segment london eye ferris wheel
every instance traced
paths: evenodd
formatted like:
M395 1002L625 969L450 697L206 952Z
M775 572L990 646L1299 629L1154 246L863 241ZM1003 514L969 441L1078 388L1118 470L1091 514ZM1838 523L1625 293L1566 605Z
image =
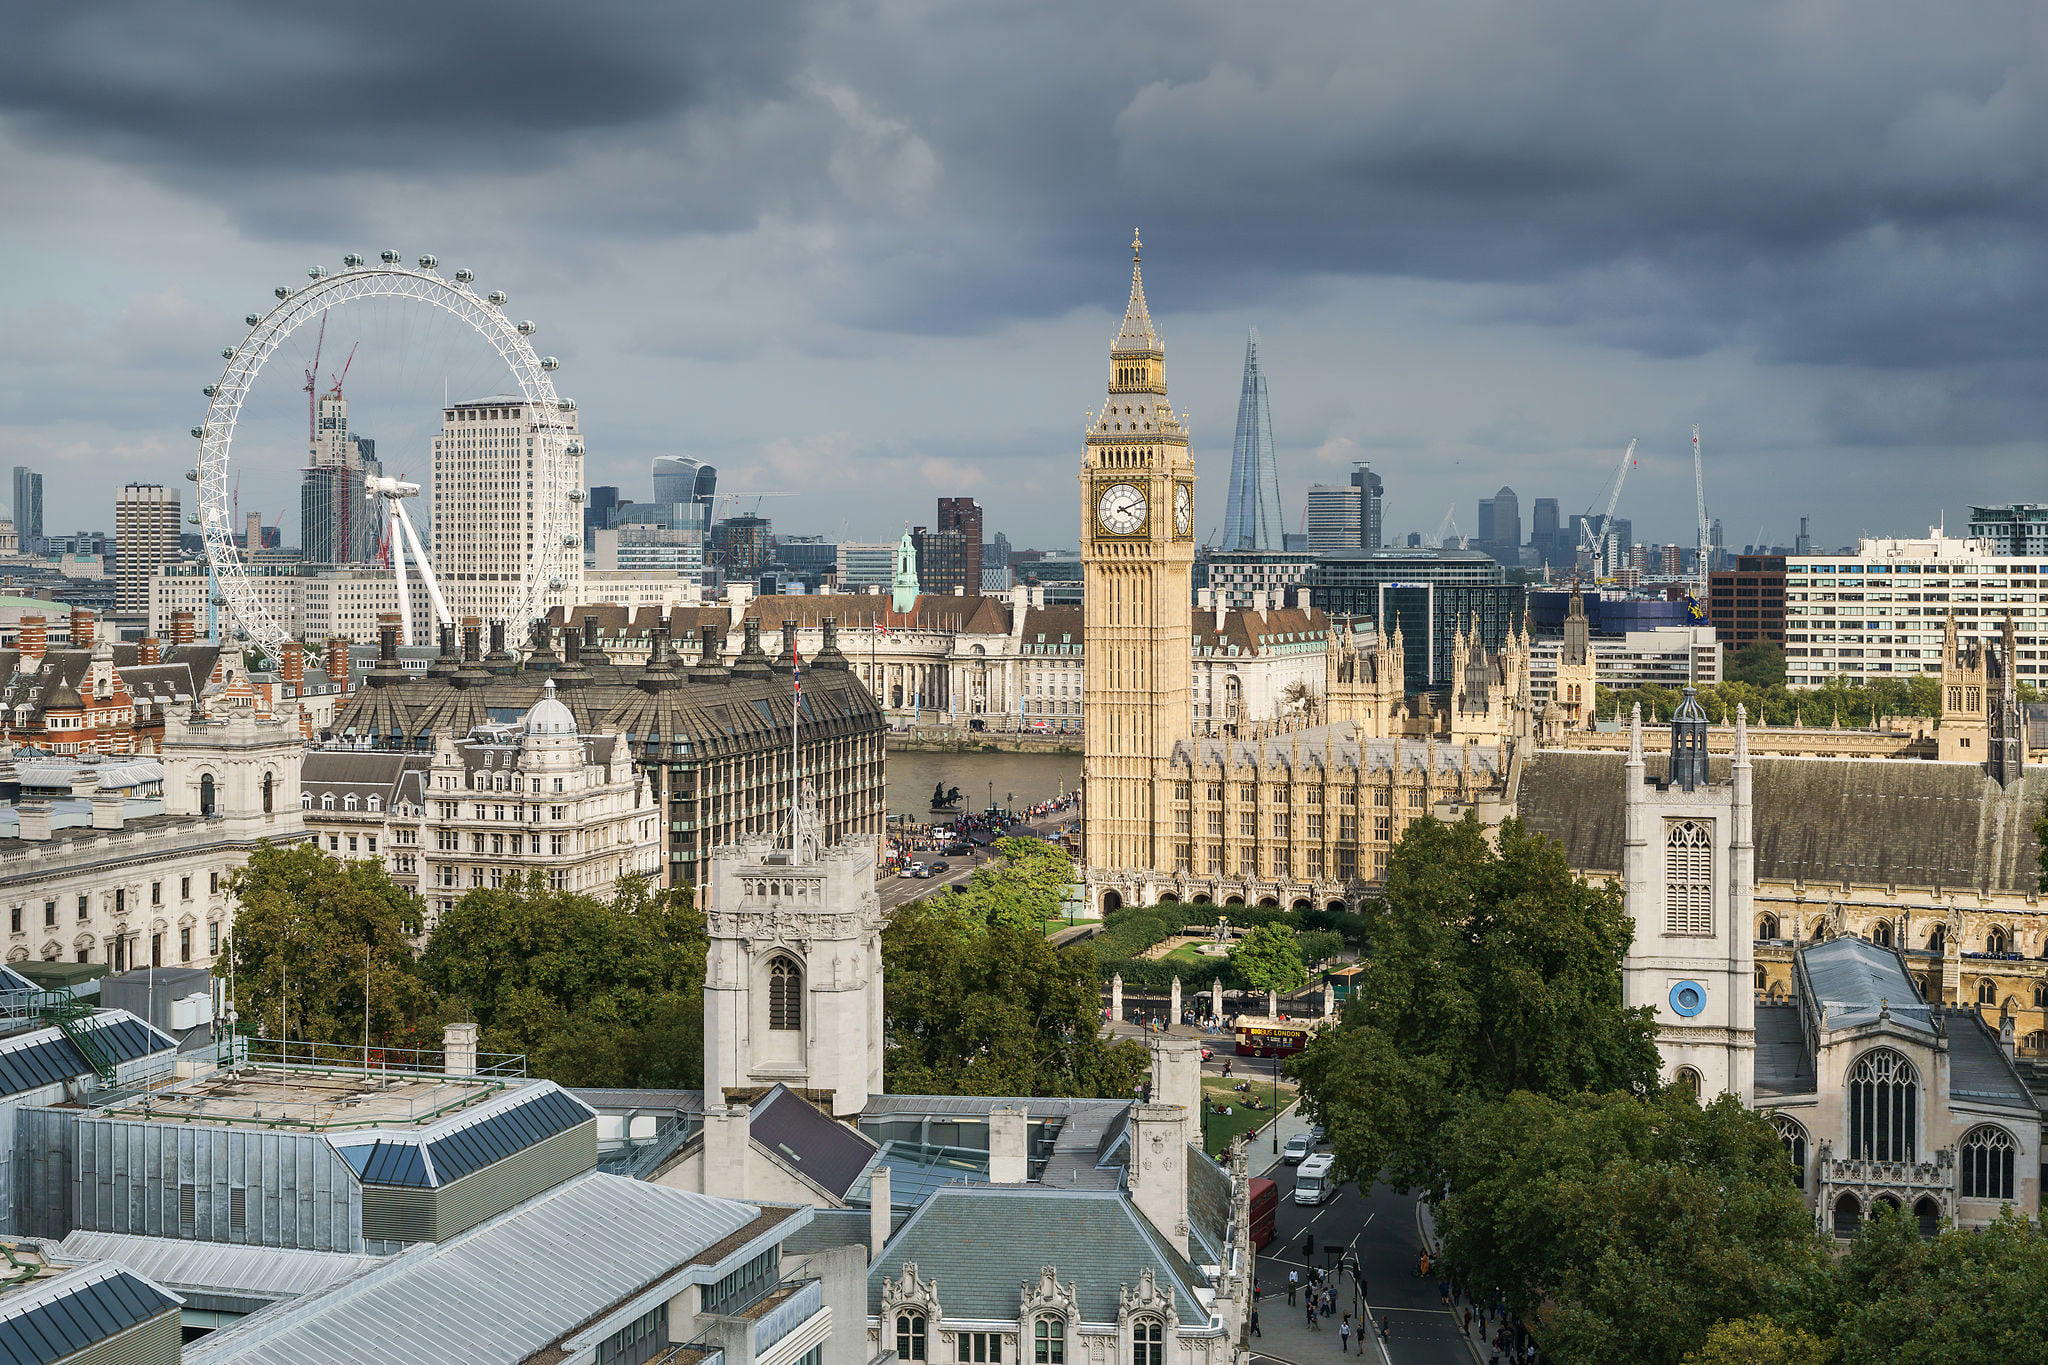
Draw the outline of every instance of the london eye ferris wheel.
M259 591L236 526L236 433L263 368L301 328L323 325L332 311L377 300L407 311L425 310L453 320L488 344L512 387L505 394L530 414L531 489L519 520L530 523L530 538L509 525L494 532L527 542L506 547L505 562L519 566L485 610L517 631L564 599L581 574L582 441L576 430L574 401L557 395L552 378L560 362L537 354L530 340L537 325L507 317L504 292L479 293L467 268L444 277L434 256L422 256L410 267L388 249L375 262L351 253L336 272L317 266L308 269L309 284L275 289L276 304L266 313L247 315L248 335L223 351L220 376L203 390L210 403L204 421L190 432L200 445L192 478L198 489L198 523L206 554L212 604L222 612L222 635L238 636L275 659L292 631ZM420 491L418 484L374 473L346 495L384 511L397 608L409 643L412 633L413 601L405 564L410 555L436 621L449 624L449 604L402 500ZM437 507L437 518L449 518L460 510Z

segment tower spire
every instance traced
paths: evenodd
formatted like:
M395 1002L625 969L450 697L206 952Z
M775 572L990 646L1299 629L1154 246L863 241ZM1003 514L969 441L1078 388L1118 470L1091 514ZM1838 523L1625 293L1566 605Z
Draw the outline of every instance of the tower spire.
M1162 349L1160 340L1150 318L1143 283L1141 261L1142 240L1135 228L1132 242L1133 260L1132 280L1125 318L1112 348L1112 354L1157 353Z
M1284 541L1267 383L1259 361L1260 333L1253 327L1248 335L1223 534L1224 550L1281 550Z

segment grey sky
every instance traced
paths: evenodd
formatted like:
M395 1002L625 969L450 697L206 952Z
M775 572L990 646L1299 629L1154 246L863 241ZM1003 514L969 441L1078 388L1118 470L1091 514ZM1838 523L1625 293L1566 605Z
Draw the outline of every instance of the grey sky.
M1206 529L1218 524L1245 326L1262 328L1290 522L1306 485L1369 457L1388 480L1390 530L1427 529L1502 484L1584 509L1630 435L1645 442L1622 507L1644 539L1690 536L1689 424L1704 426L1711 502L1733 542L1788 538L1801 510L1827 544L1867 531L1912 532L1973 502L2047 498L2043 358L2048 346L2048 10L1995 0L1962 10L1896 0L1650 7L1584 2L842 4L440 4L299 7L252 3L49 5L16 14L0 56L0 238L11 266L0 309L0 461L44 468L51 530L111 523L110 487L131 478L179 481L219 352L280 285L350 250L430 251L512 294L582 406L593 480L644 493L648 457L687 452L719 462L730 486L797 490L763 508L782 528L877 538L930 518L935 495L973 493L1018 543L1073 543L1082 413L1099 397L1136 223L1176 401L1192 415ZM452 342L385 316L362 327L355 420L409 465L448 382L487 384L490 368ZM297 460L288 426L299 373L279 363L251 432L245 506L285 505Z

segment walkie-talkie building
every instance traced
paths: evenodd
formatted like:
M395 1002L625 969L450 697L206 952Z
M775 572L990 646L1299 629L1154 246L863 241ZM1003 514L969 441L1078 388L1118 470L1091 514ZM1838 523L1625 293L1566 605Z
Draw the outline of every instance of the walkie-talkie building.
M1228 551L1243 550L1279 551L1285 547L1267 384L1258 360L1259 334L1254 328L1248 338L1221 549Z

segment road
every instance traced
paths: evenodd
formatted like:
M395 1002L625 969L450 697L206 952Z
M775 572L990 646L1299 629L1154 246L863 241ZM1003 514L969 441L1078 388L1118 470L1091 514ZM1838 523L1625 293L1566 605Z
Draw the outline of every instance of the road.
M936 853L916 854L925 861L939 860L949 863L949 871L927 879L917 879L890 872L878 872L877 885L883 910L891 910L907 902L940 892L948 887L963 883L973 871L995 859L991 849L978 845L975 854L955 857ZM1028 822L1031 829L1042 834L1059 834L1079 818L1079 812L1070 808L1039 821Z
M1389 1340L1382 1345L1369 1334L1362 1348L1354 1337L1352 1357L1372 1365L1472 1365L1477 1358L1437 1292L1436 1279L1422 1280L1416 1273L1422 1242L1415 1199L1378 1184L1365 1195L1350 1185L1334 1200L1315 1208L1292 1203L1294 1167L1279 1165L1264 1173L1281 1187L1277 1234L1258 1259L1258 1281L1265 1291L1261 1303L1261 1335L1253 1340L1254 1355L1277 1365L1320 1365L1340 1348L1335 1322L1307 1330L1303 1306L1287 1306L1285 1288L1290 1269L1307 1276L1306 1242L1313 1237L1313 1264L1328 1271L1338 1254L1356 1254L1363 1277L1362 1287L1347 1273L1339 1277L1339 1312L1389 1321ZM1303 1125L1284 1124L1283 1137Z

